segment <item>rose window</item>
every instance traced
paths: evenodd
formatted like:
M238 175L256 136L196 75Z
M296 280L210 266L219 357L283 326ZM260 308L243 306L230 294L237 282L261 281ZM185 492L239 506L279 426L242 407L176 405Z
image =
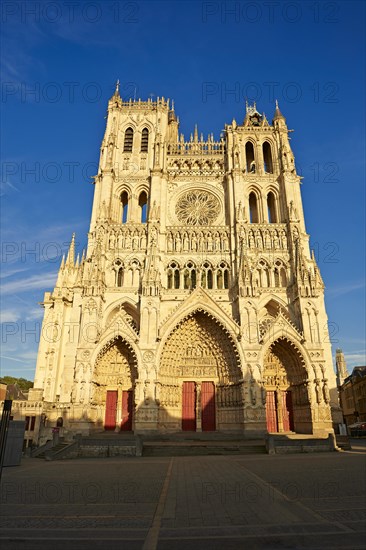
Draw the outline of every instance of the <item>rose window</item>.
M220 212L220 205L218 199L211 193L204 191L189 191L180 197L177 202L175 210L179 221L191 225L208 225L216 220Z

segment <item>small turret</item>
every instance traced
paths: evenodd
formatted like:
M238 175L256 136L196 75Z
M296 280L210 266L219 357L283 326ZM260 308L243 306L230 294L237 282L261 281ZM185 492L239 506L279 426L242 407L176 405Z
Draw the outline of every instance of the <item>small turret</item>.
M116 86L115 91L113 97L117 97L120 98L119 90L120 86L120 83L119 78L116 83Z
M277 99L275 105L276 103L275 113L273 119L273 125L276 129L288 131L286 121L286 119L281 112L279 108L278 102Z
M276 98L275 105L276 105L275 112L273 120L282 119L285 121L286 121L285 117L282 114L279 108L278 100Z
M168 138L171 143L176 143L178 142L178 138L179 122L174 110L174 101L172 101L172 105L171 108L168 113Z
M120 83L119 78L116 83L116 85L114 93L110 99L108 105L108 109L111 109L120 107L122 103L122 99L119 92L120 88Z

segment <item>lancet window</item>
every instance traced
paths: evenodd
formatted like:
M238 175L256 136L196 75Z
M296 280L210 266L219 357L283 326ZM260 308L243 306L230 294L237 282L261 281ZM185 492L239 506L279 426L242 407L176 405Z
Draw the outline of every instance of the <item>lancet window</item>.
M134 133L132 128L130 127L126 129L124 137L124 147L123 151L126 152L132 152L133 144L133 135Z
M139 200L140 218L139 222L140 220L143 224L147 222L147 208L148 204L147 195L145 191L144 191L140 193Z
M249 196L249 211L250 223L259 223L258 201L257 195L253 192L251 192Z
M141 152L148 152L149 133L149 130L146 128L145 127L142 131L141 138Z
M128 220L128 207L129 199L128 194L125 190L121 195L122 213L122 223L125 224Z
M245 146L246 162L247 173L255 173L256 171L256 167L254 151L253 143L249 141L248 141Z
M273 173L273 165L272 156L271 145L266 141L265 141L262 146L264 165L264 169L265 173Z

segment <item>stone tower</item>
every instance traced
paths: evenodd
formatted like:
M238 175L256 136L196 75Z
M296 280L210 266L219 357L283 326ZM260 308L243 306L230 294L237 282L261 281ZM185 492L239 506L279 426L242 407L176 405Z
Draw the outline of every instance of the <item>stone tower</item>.
M336 352L336 365L337 381L337 385L338 387L342 386L343 383L345 379L348 375L346 363L344 355L342 349L337 349Z
M43 330L38 355L33 399L43 399L43 410L50 420L60 416L69 431L121 430L173 432L184 430L238 431L250 436L273 432L327 433L334 423L340 421L324 298L324 285L306 234L300 187L286 121L277 104L272 123L252 105L247 104L244 122L227 124L219 141L210 134L205 140L196 127L188 140L179 131L179 121L169 100L123 101L117 88L109 102L106 129L102 143L86 252L75 258L75 240L73 236L67 258L63 259L53 293L45 293Z

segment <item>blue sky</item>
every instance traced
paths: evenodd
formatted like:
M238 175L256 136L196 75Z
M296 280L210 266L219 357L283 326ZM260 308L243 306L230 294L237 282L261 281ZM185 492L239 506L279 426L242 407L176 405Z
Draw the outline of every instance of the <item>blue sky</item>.
M38 304L43 298L44 291L53 289L60 260L74 230L79 251L85 246L93 194L90 176L96 174L108 98L112 95L117 78L121 79L121 94L124 98L173 97L181 123L181 131L188 137L196 122L204 135L212 131L217 138L226 123L244 120L245 98L257 101L257 108L272 119L276 98L291 130L292 145L299 171L304 177L302 191L307 228L326 286L326 302L333 348L342 347L350 370L352 366L365 364L365 64L365 4L361 2L215 2L117 2L77 2L73 8L66 2L3 2L2 7L2 89L1 104L2 172L1 176L2 298L2 329L1 374L33 378L42 312Z

